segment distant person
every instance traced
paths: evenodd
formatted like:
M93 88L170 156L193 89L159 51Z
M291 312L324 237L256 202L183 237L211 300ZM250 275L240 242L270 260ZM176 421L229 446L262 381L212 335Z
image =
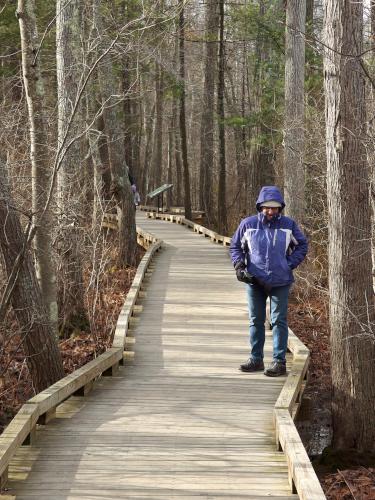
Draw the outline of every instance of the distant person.
M140 204L140 196L139 194L136 186L134 177L131 175L129 169L128 171L128 176L131 187L131 188L133 195L134 205L137 206Z
M134 178L131 174L129 170L128 171L128 178L131 186L135 184L135 182Z
M274 377L286 374L286 357L288 334L287 314L289 289L294 280L292 271L303 261L307 253L308 246L306 238L293 219L282 215L285 204L280 190L274 186L264 186L260 191L256 205L258 214L243 219L231 240L230 252L238 281L246 282L250 324L250 357L246 362L240 365L240 369L245 372L264 371L264 354L266 305L267 297L270 297L270 309L273 338L273 361L264 372L265 375Z
M140 196L137 190L137 188L135 184L132 184L131 187L133 193L133 197L135 206L138 206L140 203Z

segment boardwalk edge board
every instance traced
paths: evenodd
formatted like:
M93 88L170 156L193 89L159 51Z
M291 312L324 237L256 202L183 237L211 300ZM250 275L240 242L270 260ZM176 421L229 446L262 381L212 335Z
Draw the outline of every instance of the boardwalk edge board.
M292 492L298 494L301 500L324 500L326 497L296 428L294 421L297 415L306 383L310 354L309 350L289 328L288 349L293 355L292 365L274 408L274 423L276 435L276 445L278 449L283 451L287 458L289 482ZM140 207L146 211L146 216L151 219L159 219L187 226L196 232L210 238L212 242L221 244L229 247L231 238L219 234L187 219L180 215L165 213L158 213L150 207Z
M113 340L112 347L99 356L30 399L24 404L8 425L0 437L0 490L4 488L8 478L8 466L19 446L31 444L37 423L45 425L55 414L56 407L72 395L86 395L92 387L94 380L103 375L112 375L125 358L130 358L130 353L123 353L127 343L128 329L133 315L141 310L139 305L136 305L137 298L142 296L140 290L154 256L162 248L162 241L137 226L137 242L147 250L140 263L119 316ZM117 228L117 221L111 218L113 229ZM105 217L104 222L110 222ZM104 228L110 226L103 224ZM0 499L4 497L0 493Z

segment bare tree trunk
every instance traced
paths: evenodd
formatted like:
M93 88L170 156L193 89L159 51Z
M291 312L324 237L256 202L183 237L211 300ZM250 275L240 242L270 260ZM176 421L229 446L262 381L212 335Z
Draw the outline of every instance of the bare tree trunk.
M1 227L0 236L0 248L8 280L12 280L13 287L10 301L17 320L22 330L22 337L25 355L35 391L40 392L64 376L63 366L54 331L51 326L38 283L30 249L30 232L23 234L17 211L11 196L6 169L0 159L0 223Z
M144 124L145 134L146 138L143 166L141 174L141 180L140 187L141 191L145 197L150 188L150 181L149 183L150 171L151 157L152 141L153 125L155 113L155 107L153 104L149 118L145 116L145 126Z
M375 125L374 120L370 120L368 124L369 143L367 148L371 179L370 192L370 196L372 212L372 269L373 279L375 276ZM371 0L370 7L370 43L373 51L370 56L372 72L371 75L373 81L375 77L374 64L375 66L375 58L374 54L375 46L375 0ZM372 82L367 81L368 91L369 96L372 96L368 100L368 116L374 115L375 111L375 89Z
M269 176L271 169L267 156L263 138L267 133L263 124L257 124L252 130L252 136L248 177L249 178L248 193L249 210L253 211L260 188L269 182L267 176ZM255 50L255 63L253 83L254 92L253 103L253 112L260 115L262 112L262 103L264 96L265 67L266 62L271 56L269 47L262 32L258 32L257 40ZM264 0L259 1L259 15L263 17L266 13L266 6Z
M163 140L163 126L164 100L163 93L164 81L163 70L160 64L156 63L155 86L155 109L156 119L154 131L154 146L152 162L152 169L153 189L160 187L162 183Z
M219 134L219 175L218 198L218 205L217 209L218 215L218 232L222 234L227 234L227 217L226 194L226 155L225 132L225 114L224 91L225 83L224 79L225 75L225 62L224 29L224 0L219 0L219 61L218 84L218 96L217 94L218 104Z
M371 233L369 195L369 172L364 141L365 135L365 80L359 56L363 50L363 2L348 2L344 0L327 0L325 8L325 44L330 48L326 50L324 61L326 108L327 157L328 162L327 179L329 222L329 270L330 316L332 354L333 412L334 447L338 449L354 448L361 452L375 452L375 428L373 421L375 394L375 374L374 309L371 270L371 252L370 239Z
M58 145L64 155L58 174L58 186L60 215L59 220L59 255L58 284L59 319L61 331L66 335L75 329L83 328L88 322L86 315L84 301L84 291L82 269L82 240L80 216L82 216L82 203L79 179L81 163L80 152L80 141L76 139L83 124L80 115L72 116L75 103L77 99L82 66L80 65L81 15L80 0L56 0L56 52L57 74L58 114ZM67 151L66 145L74 141Z
M184 183L184 195L185 217L190 220L192 219L190 184L190 177L188 161L187 143L186 124L185 97L185 49L184 44L185 30L184 23L185 25L184 16L184 0L179 0L180 15L179 18L179 52L180 88L180 123L181 146L182 154L183 171Z
M99 80L103 105L103 113L107 138L111 176L111 193L116 201L119 232L119 250L118 261L120 266L134 265L136 261L136 253L137 249L135 215L135 208L128 175L128 168L125 162L125 156L123 136L123 131L121 125L121 112L122 102L116 102L116 80L110 53L102 61L98 68ZM93 0L93 4L94 10L93 14L94 24L98 37L102 32L102 26L100 8L101 0Z
M42 295L53 328L57 328L57 311L56 288L55 267L53 263L51 238L52 214L50 209L45 210L47 202L51 176L49 164L49 151L47 131L44 113L44 104L45 96L43 80L40 69L39 39L36 24L34 0L18 0L17 15L19 21L22 53L22 69L29 116L31 150L30 152L32 167L32 208L34 216L34 224L37 228L34 244L36 263L36 272Z
M94 71L86 86L86 97L85 101L86 107L86 122L88 149L88 155L91 160L92 175L90 181L92 192L92 199L93 203L92 210L92 219L91 224L93 241L97 241L101 230L102 216L105 209L105 188L103 174L105 170L99 144L105 142L101 128L101 110L99 109L100 95L97 88L98 73ZM87 56L86 54L87 61L90 67L94 64L98 57L97 49L92 47L96 35L96 31L92 21L92 6L89 0L86 5L86 13L87 23L85 26L86 37L88 40L86 47Z
M235 192L236 214L243 214L248 194L246 187L246 171L248 166L247 135L245 127L234 127L233 133L234 137L236 168L236 181L233 186ZM246 112L245 97L246 83L246 62L248 55L244 45L242 56L242 72L240 86L238 90L238 83L233 80L233 72L230 67L226 71L226 75L229 83L228 90L225 88L225 96L229 111L234 116L241 116L242 120L245 120ZM244 200L244 194L246 197Z
M213 224L214 214L214 208L212 186L212 181L214 166L214 136L215 130L214 123L215 101L215 75L217 67L217 43L218 29L217 0L207 0L205 10L205 62L204 79L203 102L203 108L201 120L201 147L200 170L200 180L199 203L200 209L205 211L209 223Z
M103 166L99 148L99 141L101 134L98 124L98 120L94 120L93 124L91 123L97 113L95 85L90 81L88 86L87 107L87 125L89 128L88 132L89 152L91 158L93 170L93 198L92 227L94 235L94 239L96 239L95 235L101 230L101 223L102 205L104 197Z
M174 131L172 127L173 126L169 126L168 131L168 157L167 180L167 184L173 184L173 176L174 154L173 156L174 148ZM170 208L173 204L173 194L170 188L167 192L167 207Z
M306 16L306 0L288 0L286 9L285 62L285 111L284 134L284 194L287 214L301 222L304 216L305 202L304 136L304 91L305 41L304 37Z
M175 184L173 190L174 203L178 206L184 205L183 196L182 162L181 155L181 137L179 123L179 98L177 95L173 95L172 102L172 119L171 126L174 132L174 146L175 180ZM180 40L176 36L175 42L173 63L176 68L179 63L179 48ZM178 31L178 22L176 28Z
M175 182L173 192L174 203L178 206L184 205L183 196L182 162L181 155L181 137L179 123L179 98L177 95L173 95L172 101L171 118L171 127L173 131L174 156L175 172ZM175 38L173 64L176 68L179 63L179 49L180 41L178 37ZM177 22L176 30L178 30L178 24Z
M313 23L314 17L314 0L306 0L306 22L307 26L311 29Z
M174 190L175 198L175 202L177 206L183 205L183 187L182 170L181 147L181 141L180 130L178 124L178 103L176 98L174 97L172 107L172 127L174 131L174 149L175 157L176 179L176 187Z
M247 132L245 127L242 127L238 134L239 159L237 181L237 190L239 194L238 201L238 213L246 207L246 198L248 197L247 184L247 171L249 160L249 146L251 135ZM243 45L242 66L241 97L241 116L244 121L246 114L246 82L248 69L247 62L247 58L246 41Z
M123 59L123 80L122 78L124 97L124 110L125 132L124 139L125 147L126 163L137 187L138 192L140 192L141 171L140 164L140 155L142 132L143 126L140 93L140 80L138 70L134 70L134 62L140 56L137 52L132 50L129 54L125 53ZM117 18L121 24L130 23L137 17L142 17L142 7L140 2L130 2L127 0L121 0L118 10Z
M138 180L137 173L137 165L134 160L135 151L134 150L135 126L133 112L134 99L130 78L130 64L129 57L125 55L125 58L122 76L122 85L124 96L124 114L125 120L124 141L125 161L134 179Z
M109 158L111 173L111 193L116 201L119 232L119 250L118 261L121 266L128 266L135 265L136 261L136 249L137 251L135 216L135 208L128 175L128 168L125 162L125 155L123 141L123 132L121 129L121 114L118 108L120 104L114 105L111 101L111 96L115 88L115 81L111 62L107 59L100 71L100 83L104 109L103 113L108 144Z

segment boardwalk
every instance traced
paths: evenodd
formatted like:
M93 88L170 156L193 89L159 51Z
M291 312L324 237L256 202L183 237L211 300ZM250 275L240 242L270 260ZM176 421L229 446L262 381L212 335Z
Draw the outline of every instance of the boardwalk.
M273 379L260 374L242 374L237 365L247 357L247 312L244 289L236 280L225 249L186 229L167 222L146 220L140 213L138 224L164 240L166 244L156 259L156 268L150 280L139 323L135 327L135 360L120 369L117 377L101 379L86 398L73 397L58 408L58 418L38 430L36 443L33 447L20 449L10 467L10 493L18 499L84 500L123 499L257 499L274 497L280 500L298 498L289 491L287 465L283 454L275 451L272 410L285 378ZM271 342L268 338L266 356L271 359Z

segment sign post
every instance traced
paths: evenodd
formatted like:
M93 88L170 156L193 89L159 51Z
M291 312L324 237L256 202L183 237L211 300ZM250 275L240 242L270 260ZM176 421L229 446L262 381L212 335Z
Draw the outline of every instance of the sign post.
M146 195L146 198L153 199L157 196L157 211L159 214L160 210L160 203L161 205L161 212L163 212L163 193L167 191L173 187L173 184L164 184Z

